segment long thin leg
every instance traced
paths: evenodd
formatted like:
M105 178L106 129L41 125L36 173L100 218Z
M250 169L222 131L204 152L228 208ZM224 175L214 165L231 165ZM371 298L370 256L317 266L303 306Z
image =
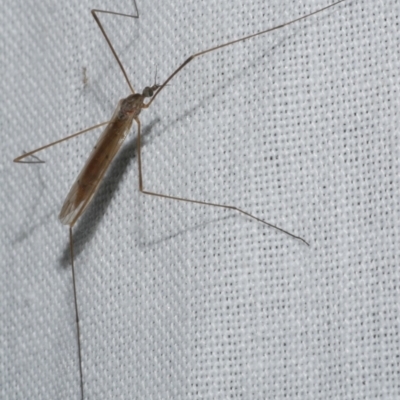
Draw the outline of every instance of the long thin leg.
M108 45L118 64L131 91L134 95L135 92L126 72L107 34L106 33L104 28L100 21L99 16L98 18L97 13L109 14L133 18L139 18L139 12L135 0L134 3L136 11L136 15L127 14L110 11L95 9L91 10L92 15L99 27Z
M104 122L83 130L71 135L41 147L26 153L14 159L13 161L17 163L41 163L45 162L39 159L36 162L32 161L20 161L27 157L32 155L35 153L45 149L62 142L70 139L77 136L105 125L109 123L109 121L105 121L107 122Z
M69 229L70 251L71 262L71 266L73 285L74 301L76 321L77 336L78 354L80 374L80 378L81 398L83 400L84 398L83 374L82 365L81 343L80 338L80 331L79 318L78 305L77 296L76 283L74 263L73 243L72 226L70 226Z
M138 127L137 140L138 161L139 181L139 189L141 193L158 197L181 201L203 205L212 206L236 211L259 222L277 230L303 242L304 243L309 246L309 244L306 240L287 231L277 226L267 222L245 211L234 206L208 202L184 198L157 193L145 190L143 183L142 171L141 150L141 124L139 119L135 118Z
M148 108L158 95L173 77L179 73L186 65L196 58L211 52L239 42L241 42L260 35L277 30L302 20L326 10L339 4L347 0L340 0L325 7L317 10L313 12L288 22L272 28L262 31L222 44L208 49L194 54L187 59L167 78L154 95L151 99L143 108Z
M30 156L36 161L19 161L20 162L19 163L36 164L41 164L46 162L40 159L40 158L36 156L31 154ZM17 161L16 160L16 159L12 161L17 162L19 162ZM25 150L24 153L25 154L26 154Z

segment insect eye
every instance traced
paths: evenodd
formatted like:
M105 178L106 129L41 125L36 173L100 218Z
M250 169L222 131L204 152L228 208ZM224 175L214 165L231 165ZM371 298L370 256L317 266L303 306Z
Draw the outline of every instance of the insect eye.
M146 97L151 97L153 96L153 92L152 88L148 87L145 87L143 91L143 96Z

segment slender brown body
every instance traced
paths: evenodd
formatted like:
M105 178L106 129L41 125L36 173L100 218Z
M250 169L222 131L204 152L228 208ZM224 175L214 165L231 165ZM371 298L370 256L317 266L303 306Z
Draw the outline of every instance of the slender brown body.
M133 94L119 101L113 116L98 140L95 146L67 196L60 213L59 218L63 224L68 225L72 227L91 201L99 186L104 175L129 132L132 125L133 119L139 115L144 105L143 99L146 97L142 94Z

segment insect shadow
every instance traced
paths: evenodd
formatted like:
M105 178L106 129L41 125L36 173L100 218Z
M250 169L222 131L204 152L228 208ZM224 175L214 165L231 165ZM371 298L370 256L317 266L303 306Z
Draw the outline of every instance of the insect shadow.
M128 168L136 157L137 139L135 135L121 150L116 156L99 188L93 200L86 211L82 216L76 225L74 232L74 253L78 256L93 237L96 231L98 225L102 220L110 203L118 189L121 179ZM69 243L65 247L60 261L63 267L70 267L70 248ZM161 121L157 118L143 128L143 137L148 139L155 126ZM142 141L142 148L148 144L148 141Z

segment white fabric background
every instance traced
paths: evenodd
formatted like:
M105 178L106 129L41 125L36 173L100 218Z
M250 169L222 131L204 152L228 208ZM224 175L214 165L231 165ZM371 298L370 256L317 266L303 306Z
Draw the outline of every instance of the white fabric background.
M74 231L86 399L400 399L399 332L400 239L399 174L400 78L399 1L350 0L334 9L293 26L197 59L176 77L141 118L145 135L143 154L145 188L163 193L235 205L308 239L310 247L232 212L138 195L134 134L129 137L93 203ZM92 132L38 154L47 164L33 166L12 164L11 159L22 153L109 118L118 100L130 93L89 11L95 7L127 12L131 2L29 0L4 3L1 18L1 270L1 315L0 398L5 399L79 399L79 382L74 309L68 251L68 229L60 224L57 217L64 198L100 132ZM140 20L102 17L136 89L153 84L156 71L160 82L193 52L294 19L330 3L326 0L242 0L218 3L195 0L139 1Z

